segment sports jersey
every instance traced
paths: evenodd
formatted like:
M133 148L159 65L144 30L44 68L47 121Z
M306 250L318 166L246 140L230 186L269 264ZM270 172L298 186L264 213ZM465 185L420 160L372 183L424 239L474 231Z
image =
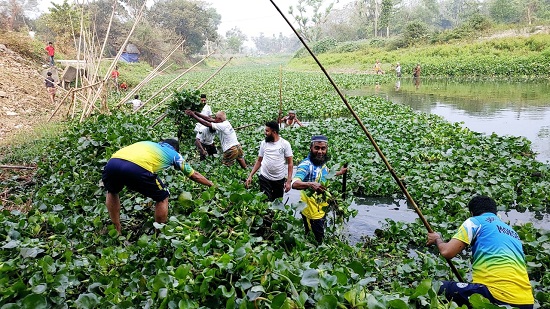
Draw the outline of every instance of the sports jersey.
M112 158L117 158L126 160L132 162L153 173L157 173L159 171L167 168L173 165L177 170L182 170L185 175L189 177L194 173L193 169L173 147L166 143L157 143L149 141L141 141L120 149L112 155Z
M468 219L460 226L458 232L452 237L472 246L473 259L472 267L473 277L473 283L485 284L495 299L511 304L533 304L534 300L528 277L522 244L518 235L511 227L504 223L494 213L486 213Z
M323 166L315 166L310 160L309 154L308 157L305 159L298 165L297 170L293 178L293 182L299 180L303 182L316 182L326 187L328 183L326 176L329 172L328 168L325 163ZM301 200L306 203L306 207L302 212L303 215L310 219L322 219L325 215L324 207L329 206L323 194L330 194L327 192L320 194L308 189L306 190L301 190Z

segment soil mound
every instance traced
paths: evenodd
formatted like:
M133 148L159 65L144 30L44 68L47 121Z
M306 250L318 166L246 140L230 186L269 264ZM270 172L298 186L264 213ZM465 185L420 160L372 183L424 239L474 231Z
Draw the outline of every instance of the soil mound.
M48 72L37 64L25 59L15 52L11 50L4 45L0 43L0 144L7 144L13 136L20 133L23 134L33 129L38 124L45 123L55 108L55 103L51 102L45 87L44 78L40 72ZM56 99L60 99L59 92Z

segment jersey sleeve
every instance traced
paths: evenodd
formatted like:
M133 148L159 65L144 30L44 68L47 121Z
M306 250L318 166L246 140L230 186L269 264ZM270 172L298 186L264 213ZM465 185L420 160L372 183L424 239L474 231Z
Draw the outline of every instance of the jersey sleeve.
M295 174L293 178L293 182L298 180L303 181L305 180L308 174L309 170L309 164L306 162L301 162L298 166Z
M174 157L174 159L173 164L176 169L181 170L184 174L185 176L190 177L194 172L194 170L185 160L178 152Z
M284 146L284 154L285 158L292 157L293 155L292 149L289 142L287 141L285 141Z
M457 232L452 238L457 239L469 245L473 242L476 235L480 227L481 226L471 219L473 218L469 218L461 225Z

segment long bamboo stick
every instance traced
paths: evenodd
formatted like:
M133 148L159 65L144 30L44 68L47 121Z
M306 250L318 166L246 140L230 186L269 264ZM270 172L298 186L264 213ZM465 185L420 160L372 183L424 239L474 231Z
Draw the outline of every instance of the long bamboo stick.
M431 227L401 180L386 158L370 133L366 128L338 87L315 55L306 43L279 8L274 2L273 0L269 0L288 24L316 62L334 88L346 106L368 138L371 143L391 174L410 204L412 205L428 232L433 232ZM460 282L464 282L462 277L450 259L446 259L448 264L453 272Z
M162 87L156 92L152 95L150 97L147 101L142 104L146 104L150 101L160 93L177 81L180 78L206 59L213 54L213 52L209 54L208 54L203 58L194 64L186 70L178 75L168 83L164 86Z
M234 58L230 57L221 67L208 78L200 85L195 89L199 90L205 85L215 76ZM143 114L147 114L149 113L155 109L171 97L172 97L173 93L172 93L166 97L161 101L146 112ZM180 92L187 83L188 82L186 82L176 89ZM137 112L137 110L133 112Z
M155 68L135 87L123 98L114 106L118 107L123 104L127 101L138 91L157 75L156 74L160 69L170 58L175 51L177 51L180 46L182 46L185 41L186 40L182 40L179 44L177 44L174 48ZM162 70L164 71L166 68Z

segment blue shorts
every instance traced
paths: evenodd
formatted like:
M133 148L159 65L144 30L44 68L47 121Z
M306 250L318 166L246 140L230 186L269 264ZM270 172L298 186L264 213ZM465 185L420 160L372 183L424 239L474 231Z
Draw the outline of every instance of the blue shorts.
M479 294L488 299L491 303L499 305L508 305L522 309L533 309L533 304L527 305L520 305L510 304L500 301L496 300L492 295L486 286L482 284L470 283L466 283L450 281L441 281L442 285L439 290L439 294L444 294L447 299L452 300L460 306L465 305L469 306L469 297L475 294Z
M118 194L123 188L125 186L130 190L138 192L147 197L151 198L156 202L162 201L168 197L169 193L162 182L157 175L143 168L136 164L129 161L117 158L111 158L107 163L102 173L102 180L106 189L109 193Z

